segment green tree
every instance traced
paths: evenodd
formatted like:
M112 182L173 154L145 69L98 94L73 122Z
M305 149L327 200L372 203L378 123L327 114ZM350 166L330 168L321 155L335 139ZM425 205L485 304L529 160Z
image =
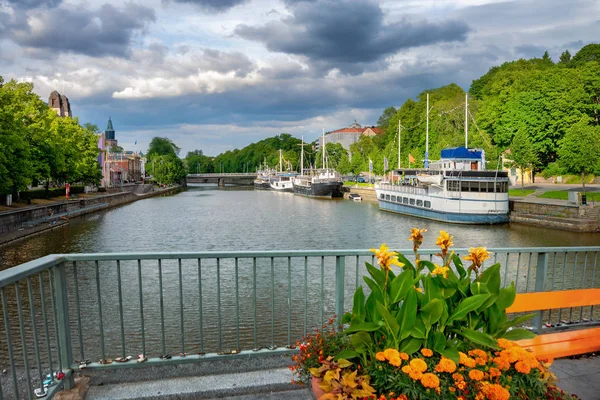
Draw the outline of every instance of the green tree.
M522 193L524 193L524 173L527 168L532 168L537 163L538 159L536 151L531 142L529 137L524 129L519 129L513 139L510 149L510 157L512 160L508 166L512 168L519 168L521 172L521 183Z
M386 130L389 125L390 120L397 112L396 108L392 106L385 108L382 114L378 119L377 124L380 128Z
M160 155L173 155L178 156L180 149L171 139L167 138L154 137L151 141L146 155L150 156L151 154Z
M590 119L587 117L582 117L579 121L568 128L566 134L560 143L559 154L560 163L572 172L581 174L584 196L585 194L585 173L591 173L600 160L600 132L598 127L590 125Z
M593 61L596 62L600 62L600 44L588 44L581 49L574 55L569 64L570 67L576 68L580 67L586 63Z
M559 61L560 64L568 64L571 59L571 55L569 51L567 50L565 50L561 55Z

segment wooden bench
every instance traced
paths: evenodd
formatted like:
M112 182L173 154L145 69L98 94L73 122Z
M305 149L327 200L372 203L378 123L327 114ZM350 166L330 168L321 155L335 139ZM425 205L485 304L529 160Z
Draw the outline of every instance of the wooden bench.
M538 359L551 361L556 358L588 353L600 350L600 327L591 327L580 329L539 335L535 338L517 341L518 345L532 350ZM530 312L535 311L600 305L600 289L582 289L548 292L539 292L518 294L512 306L507 309L507 313Z

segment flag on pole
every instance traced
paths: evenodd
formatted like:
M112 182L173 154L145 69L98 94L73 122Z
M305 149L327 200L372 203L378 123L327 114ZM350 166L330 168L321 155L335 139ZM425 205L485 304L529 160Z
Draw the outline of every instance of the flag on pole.
M385 156L384 159L384 173L388 171L388 160Z
M414 157L409 153L409 162L414 163L415 161Z
M369 172L372 172L373 170L373 163L371 159L369 159Z

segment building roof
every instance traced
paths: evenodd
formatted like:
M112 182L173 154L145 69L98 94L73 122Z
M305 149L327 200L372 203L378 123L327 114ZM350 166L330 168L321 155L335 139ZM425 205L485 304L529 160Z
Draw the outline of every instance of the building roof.
M449 148L441 150L441 159L482 159L482 151L478 150L468 149L464 147L458 147L454 148Z
M106 130L104 131L114 131L114 130L111 118L109 116L109 118Z
M327 132L330 134L335 133L361 133L365 130L362 128L354 128L350 127L352 128L345 128L339 129L331 132Z

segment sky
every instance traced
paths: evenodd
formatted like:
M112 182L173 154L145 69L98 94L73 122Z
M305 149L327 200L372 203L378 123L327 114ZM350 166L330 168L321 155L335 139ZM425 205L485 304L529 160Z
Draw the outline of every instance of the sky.
M212 156L285 132L308 141L315 140L321 133L349 126L355 120L363 126L375 125L384 108L399 105L428 89L456 83L465 89L493 66L521 58L541 57L546 50L555 62L567 48L573 55L586 44L600 41L600 0L394 0L49 0L0 0L0 74L6 80L33 81L36 93L46 100L53 89L68 95L74 115L83 123L92 122L104 130L110 115L120 144L127 150L145 151L152 137L170 137L181 149L181 156L197 148Z

